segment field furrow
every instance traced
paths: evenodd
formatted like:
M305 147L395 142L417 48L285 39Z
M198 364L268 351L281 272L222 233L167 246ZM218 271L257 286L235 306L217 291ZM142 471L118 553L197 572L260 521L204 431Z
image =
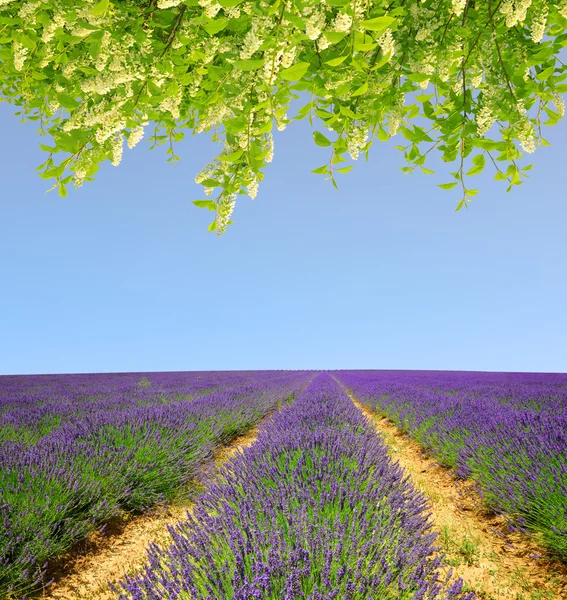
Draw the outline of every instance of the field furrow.
M435 504L445 549L455 555L454 562L469 563L467 581L479 581L480 589L492 590L493 598L567 598L567 387L560 378L556 384L549 375L531 375L531 381L519 374L486 374L341 372L337 378L390 440L394 454ZM442 517L448 502L455 509L456 523ZM423 458L424 449L434 462ZM442 494L454 497L452 502Z
M388 458L386 447L338 384L323 373L289 406L276 415L272 423L261 432L256 442L222 470L219 480L199 498L189 518L170 528L173 543L167 548L151 544L145 570L125 578L117 588L121 600L213 599L282 599L401 600L474 598L474 594L461 594L461 581L447 585L427 515L428 503Z
M481 600L556 600L567 597L567 566L563 563L551 560L537 542L519 531L509 531L505 518L486 510L473 482L457 479L449 469L440 465L433 457L425 453L420 445L405 434L390 420L377 414L353 398L355 404L371 422L388 446L390 457L397 462L411 478L412 483L421 491L430 503L433 528L439 535L438 542L446 556L446 562L454 568L453 577L464 579L467 589L473 590Z
M116 584L127 573L134 573L143 567L147 553L147 547L152 543L163 545L170 541L168 527L177 523L193 511L194 502L178 500L164 506L155 508L142 515L134 516L125 514L123 518L106 529L103 534L96 532L82 544L82 549L76 549L63 557L48 575L48 579L54 579L53 583L38 596L43 600L110 600L117 595L109 588L109 583ZM214 469L208 472L207 484L222 465L229 461L243 449L254 443L262 426L271 418L270 414L259 425L215 452ZM206 489L206 483L202 487Z
M188 381L184 391L177 378L172 387L164 386L164 376L153 393L151 381L145 378L133 387L119 377L110 385L103 380L102 390L88 386L92 381L88 377L85 386L76 385L70 392L63 385L55 397L53 388L20 391L20 396L8 387L2 390L3 411L0 417L0 466L1 495L0 512L0 597L18 597L47 583L45 576L50 561L63 555L101 525L128 513L141 512L154 505L170 502L183 490L191 490L203 476L202 469L213 460L216 450L248 431L283 402L290 399L313 378L313 373L271 373L228 375L227 387L218 375L214 385L223 389L185 399L178 398L193 387L203 391L203 382Z

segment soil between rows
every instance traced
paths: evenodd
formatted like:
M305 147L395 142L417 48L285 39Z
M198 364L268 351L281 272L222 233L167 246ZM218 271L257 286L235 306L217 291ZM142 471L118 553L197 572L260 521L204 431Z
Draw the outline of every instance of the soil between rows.
M47 579L54 579L54 582L36 597L47 600L111 600L117 597L109 588L108 582L115 584L126 574L130 574L141 568L145 563L147 546L152 542L163 546L171 540L167 527L185 518L187 512L192 512L195 503L188 501L179 501L163 507L157 507L141 515L133 516L126 513L120 518L108 523L103 533L95 532L52 565ZM270 419L270 414L256 427L215 452L214 464L207 472L207 476L214 477L220 468L242 449L253 444L263 423Z
M405 434L389 419L376 413L349 394L354 403L374 426L389 448L390 457L399 462L417 488L424 494L431 504L431 517L434 531L439 533L438 543L446 555L446 560L453 569L454 578L463 578L467 590L473 590L481 600L567 600L567 565L552 559L533 537L519 532L509 532L505 518L486 511L473 481L457 479L449 468L442 467L434 458L428 455L418 443Z
M462 577L468 589L476 591L480 600L567 600L567 566L547 558L545 550L530 537L518 532L508 532L505 519L485 511L473 482L455 479L450 469L441 466L390 420L377 414L351 397L354 403L372 424L389 448L390 456L399 463L431 504L431 518L434 530L440 534L438 542L454 572L454 578ZM184 518L193 508L193 502L185 501L154 509L140 516L127 515L108 523L104 533L95 532L73 550L52 565L50 576L54 581L39 597L45 600L112 600L116 595L108 587L109 581L115 584L127 573L133 573L144 565L148 543L167 544L170 538L167 527ZM210 476L214 477L220 468L242 449L253 444L261 427L271 416L267 416L262 423L228 445L217 450Z

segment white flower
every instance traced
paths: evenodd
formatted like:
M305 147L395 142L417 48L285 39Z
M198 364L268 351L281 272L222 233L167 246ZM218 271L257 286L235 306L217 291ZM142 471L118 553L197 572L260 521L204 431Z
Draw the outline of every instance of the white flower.
M252 200L256 197L258 189L258 181L255 177L252 182L247 186L248 195L249 195Z
M467 3L467 0L452 0L452 9L453 13L457 16L461 16L464 10Z
M136 127L130 134L128 140L128 147L131 149L135 147L144 136L144 128L141 126Z
M395 51L395 43L390 29L387 29L379 38L377 41L381 48L382 52L384 56L393 55Z
M330 30L341 32L349 32L352 24L352 17L344 13L340 12L337 16Z
M563 117L565 113L565 106L563 98L558 94L554 94L553 98L552 100L557 110L561 117Z
M477 133L481 136L488 132L492 126L496 119L491 110L486 104L480 110L475 116L476 124L477 122Z
M165 9L177 6L184 0L158 0L157 5L157 7L161 9Z
M112 141L112 165L117 167L120 163L122 158L123 152L123 137L121 134L114 137Z
M364 125L359 127L355 127L348 133L347 138L347 148L350 156L353 160L357 160L359 155L360 149L365 145L368 135L367 129Z
M22 46L19 42L15 41L14 44L14 66L18 71L22 71L28 52L28 48Z
M539 43L543 38L545 31L547 20L548 12L546 7L533 18L531 26L531 37L534 43Z
M311 40L315 40L319 38L324 27L325 23L325 16L323 12L316 12L307 20L306 27L306 34Z

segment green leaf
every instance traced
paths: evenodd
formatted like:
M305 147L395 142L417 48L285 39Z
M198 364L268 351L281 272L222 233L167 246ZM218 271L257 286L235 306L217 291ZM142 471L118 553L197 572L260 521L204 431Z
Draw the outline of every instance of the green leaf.
M406 75L408 80L418 83L428 80L432 77L428 74L416 73L411 73Z
M354 45L354 50L357 51L361 51L365 52L373 50L378 46L378 43L369 43L355 42Z
M244 131L248 126L248 122L241 117L232 118L224 122L225 129L229 133L238 133Z
M474 165L466 174L468 176L473 176L478 174L482 172L485 166L485 158L483 154L480 154L473 157L472 161Z
M346 32L337 32L325 31L325 36L330 43L331 41L331 44L336 44L340 42L346 36Z
M217 223L215 219L208 227L208 231L215 231L217 228Z
M359 96L365 94L368 90L368 82L364 82L358 89L353 92L352 91L351 97L354 97Z
M364 29L374 31L382 31L386 29L392 25L397 19L391 17L385 16L381 16L368 20L362 21L358 24Z
M313 136L314 134L314 140L317 145L325 147L330 146L332 142L324 135L320 132L318 131L314 131Z
M222 184L217 181L209 178L201 182L201 185L205 187L220 187L221 185Z
M192 203L199 208L206 208L210 210L215 210L217 209L217 205L215 201L211 200L196 200L192 202Z
M455 187L458 183L459 182L449 182L451 183L437 184L440 188L445 190L449 190Z
M67 195L67 190L65 185L61 182L59 182L58 186L58 190L59 196L64 197L68 196Z
M264 66L265 61L262 57L262 59L235 60L233 63L234 66L243 71L249 71L256 70Z
M435 174L435 171L432 170L424 167L420 167L423 173L428 174Z
M58 94L57 98L61 106L68 109L73 109L77 107L80 103L72 97L70 95L62 93L63 94Z
M328 65L333 67L338 66L344 62L349 56L348 54L343 56L326 61L325 64L329 64Z
M467 196L475 196L478 194L478 190L476 189L468 189L466 192Z
M348 107L340 105L340 113L344 115L349 117L353 119L356 119L356 114Z
M556 67L552 66L545 69L538 73L537 76L540 81L544 81L548 79L554 72Z
M110 3L109 0L101 0L90 10L90 14L94 16L98 16L103 15L108 8Z
M415 96L415 100L422 103L426 102L431 99L434 95L434 94L425 95L421 94Z
M328 172L328 165L324 165L311 171L312 172L316 174L324 174Z
M304 75L309 67L309 62L299 62L285 69L281 70L278 74L279 76L288 81L301 80Z
M341 173L346 173L350 171L353 167L353 165L350 165L345 167L337 169L336 168L336 172Z
M461 210L465 203L465 200L461 200L458 205L456 209L455 208L455 212L459 212L457 211Z
M229 22L227 18L221 17L222 18L212 20L202 25L204 29L207 33L212 36L226 28Z
M217 0L220 5L224 8L232 8L242 3L245 0Z
M242 155L243 154L243 150L239 150L234 152L219 155L218 158L219 161L232 163L237 161Z
M389 140L391 138L382 126L380 126L378 130L377 136L379 140L384 142Z

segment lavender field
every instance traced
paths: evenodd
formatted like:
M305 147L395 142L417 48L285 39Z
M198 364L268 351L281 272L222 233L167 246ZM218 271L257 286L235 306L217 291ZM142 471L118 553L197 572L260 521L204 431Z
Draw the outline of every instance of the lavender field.
M332 599L471 599L477 597L448 573L429 518L430 503L389 456L383 441L351 399L392 420L459 477L474 480L487 507L506 516L512 526L536 537L555 556L567 563L567 375L396 371L244 371L217 372L28 376L0 377L0 598L32 597L45 581L48 563L116 515L140 511L204 487L196 499L195 510L171 529L169 546L149 545L146 566L136 574L126 575L114 587L115 599ZM202 479L218 450L262 422L257 440L223 467L217 480Z
M549 550L563 561L567 561L567 375L560 374L436 372L361 372L340 372L340 380L359 401L391 419L433 453L440 463L454 468L457 475L477 481L482 498L490 508L507 516L513 526L535 533Z

